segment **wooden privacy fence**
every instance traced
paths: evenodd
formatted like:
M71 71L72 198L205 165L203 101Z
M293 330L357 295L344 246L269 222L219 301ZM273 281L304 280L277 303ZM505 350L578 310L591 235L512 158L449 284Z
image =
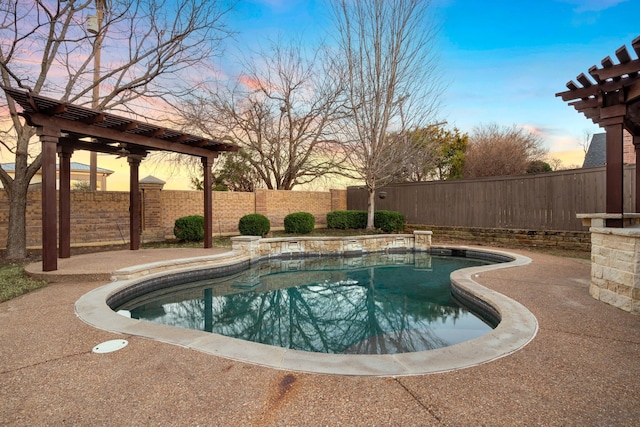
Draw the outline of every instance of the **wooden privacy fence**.
M420 224L436 226L494 228L536 230L587 231L576 217L576 213L605 213L605 167L507 177L497 177L477 179L408 183L389 185L376 191L376 210L391 210L403 213L408 224ZM626 165L624 169L624 200L625 212L633 212L635 204L635 165ZM367 191L362 187L349 187L347 193L347 209L367 209ZM377 197L381 191L387 192L384 199Z

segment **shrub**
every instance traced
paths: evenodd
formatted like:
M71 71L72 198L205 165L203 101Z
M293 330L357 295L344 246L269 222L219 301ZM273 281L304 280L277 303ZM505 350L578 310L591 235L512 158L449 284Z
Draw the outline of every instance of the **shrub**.
M361 229L366 228L367 222L367 211L355 210L345 210L341 211L334 211L327 213L327 227L337 229Z
M267 217L263 215L259 214L249 214L240 218L238 226L239 231L241 235L245 235L258 236L262 237L269 233L270 229L270 223Z
M177 239L184 241L202 241L204 238L204 217L200 215L193 215L179 218L175 221L173 232Z
M381 210L374 213L374 226L380 229L385 232L398 232L404 230L405 218L400 212Z
M305 212L299 212L295 213L288 214L284 219L284 224L285 232L290 233L294 233L305 234L309 233L314 230L315 223L315 219L313 215L309 213Z

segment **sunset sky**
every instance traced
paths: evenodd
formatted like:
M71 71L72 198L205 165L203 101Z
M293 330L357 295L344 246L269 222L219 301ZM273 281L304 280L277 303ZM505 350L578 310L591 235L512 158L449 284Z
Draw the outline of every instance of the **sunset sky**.
M586 132L597 133L600 129L554 95L566 89L565 84L610 55L616 64L615 50L625 44L635 59L630 43L640 32L637 18L640 14L640 0L543 0L529 1L432 0L434 19L440 29L436 47L443 81L446 86L440 118L464 132L471 132L475 125L492 123L521 126L540 135L549 151L549 159L560 159L565 166L581 166L584 155L580 142ZM323 0L242 0L227 18L230 28L238 33L212 72L234 76L233 58L267 44L269 38L294 36L313 45L322 39L331 44L329 16ZM128 189L128 166L126 160L99 155L98 166L116 171L108 180L108 189ZM161 167L143 161L140 177L152 175L168 182L165 189L188 189L188 178L169 174ZM89 164L88 154L77 152L72 160ZM13 161L4 157L2 162Z

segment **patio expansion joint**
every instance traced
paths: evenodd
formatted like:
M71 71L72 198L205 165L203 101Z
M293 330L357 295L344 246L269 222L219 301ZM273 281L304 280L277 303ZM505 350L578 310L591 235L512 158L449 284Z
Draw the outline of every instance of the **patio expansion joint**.
M417 395L404 384L399 377L394 377L394 381L402 387L413 399L418 405L428 412L431 417L438 421L439 424L442 424L442 420L435 412L431 407L422 402L419 396Z
M58 357L53 358L38 362L8 370L0 371L0 375L9 374L36 367L47 364L47 363L56 362L67 359L75 358L75 357L93 353L91 349L90 350L79 352L69 354Z

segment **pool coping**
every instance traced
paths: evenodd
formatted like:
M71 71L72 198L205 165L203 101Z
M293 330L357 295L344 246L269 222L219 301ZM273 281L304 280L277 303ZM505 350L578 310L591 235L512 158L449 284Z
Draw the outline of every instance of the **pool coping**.
M526 307L512 299L477 283L473 278L491 270L524 266L531 262L531 258L507 252L467 246L445 245L432 248L442 250L463 250L509 257L514 261L467 268L454 271L451 275L452 284L460 294L491 306L500 314L501 322L494 330L476 339L438 349L407 353L384 355L329 354L298 351L241 340L207 332L187 329L128 318L113 311L105 302L114 294L143 281L164 276L169 273L182 273L206 268L229 266L250 260L235 251L217 255L158 262L127 268L128 272L136 271L131 279L126 270L114 272L113 281L83 295L75 304L76 315L84 322L99 329L122 334L143 337L238 361L281 370L322 374L393 377L444 372L480 365L509 355L524 347L536 336L538 329L537 319Z

